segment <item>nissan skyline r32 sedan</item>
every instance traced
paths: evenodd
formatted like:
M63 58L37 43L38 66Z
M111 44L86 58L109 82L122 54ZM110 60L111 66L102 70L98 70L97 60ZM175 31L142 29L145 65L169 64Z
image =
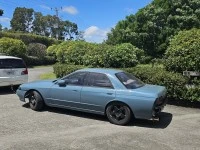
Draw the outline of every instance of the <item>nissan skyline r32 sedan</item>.
M30 108L36 111L38 111L42 109L44 105L54 107L58 107L92 113L106 115L110 122L114 124L120 125L124 125L128 123L132 118L151 119L159 114L166 104L166 88L162 86L145 84L131 74L125 72L121 70L109 69L101 69L89 68L87 69L82 69L74 72L60 79L55 80L37 81L23 84L18 88L17 93L21 101L25 102L25 98L29 100Z

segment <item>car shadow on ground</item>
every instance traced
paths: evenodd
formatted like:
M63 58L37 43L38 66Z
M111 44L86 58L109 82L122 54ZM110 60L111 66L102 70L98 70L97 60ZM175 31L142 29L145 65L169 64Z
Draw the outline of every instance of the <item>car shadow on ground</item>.
M172 120L173 115L170 113L165 112L161 112L159 116L159 121L148 120L138 119L132 119L130 123L126 126L135 126L149 128L158 128L163 129L168 127ZM99 115L88 113L71 110L60 108L51 107L45 106L44 110L40 112L42 112L47 111L53 113L57 113L67 115L78 117L86 118L91 119L97 120L105 122L108 122L108 120L106 116ZM26 108L30 108L29 105L29 103L25 103L24 105L21 105Z
M11 94L15 94L15 93L17 89L17 87L15 87L14 86L13 91L10 86L8 87L0 87L0 95L6 95Z
M162 111L159 115L159 119L157 120L150 120L138 119L134 119L130 122L130 126L134 125L135 126L143 127L152 128L158 128L162 129L167 128L170 124L172 120L173 116L171 113L163 112Z

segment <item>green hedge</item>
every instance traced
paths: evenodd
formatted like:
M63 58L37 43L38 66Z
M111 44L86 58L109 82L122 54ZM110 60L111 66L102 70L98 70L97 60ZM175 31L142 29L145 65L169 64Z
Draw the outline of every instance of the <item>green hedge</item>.
M54 72L58 78L62 77L75 71L80 69L85 68L85 66L79 65L74 65L60 64L56 64L53 66Z
M182 74L171 72L166 71L164 68L159 66L151 67L151 65L146 65L142 66L139 66L131 68L121 68L121 69L134 75L140 79L144 82L148 84L152 84L161 85L166 87L168 92L167 95L169 99L174 100L184 100L193 102L194 101L200 101L200 84L199 80L195 82L195 86L191 88L186 87L186 86L189 82L188 78L183 76L182 75ZM62 64L58 64L54 65L54 73L55 73L57 77L61 77L74 71L85 67L83 66L72 65Z
M5 37L11 38L18 39L22 41L27 45L30 43L41 43L47 46L47 47L51 45L56 43L60 43L60 41L58 41L52 38L44 37L46 36L41 36L33 34L26 33L12 32L14 33L10 32L0 32L0 38Z

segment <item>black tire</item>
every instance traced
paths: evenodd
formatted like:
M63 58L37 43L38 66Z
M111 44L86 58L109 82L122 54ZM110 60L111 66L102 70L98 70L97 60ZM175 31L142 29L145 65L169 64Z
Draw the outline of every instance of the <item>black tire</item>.
M129 123L131 119L132 115L132 113L129 107L125 104L118 102L114 102L110 104L109 104L106 109L106 113L107 117L111 123L118 125L125 125Z
M38 111L42 110L44 106L44 102L43 99L40 94L36 91L31 91L29 94L29 100L30 108L33 110Z

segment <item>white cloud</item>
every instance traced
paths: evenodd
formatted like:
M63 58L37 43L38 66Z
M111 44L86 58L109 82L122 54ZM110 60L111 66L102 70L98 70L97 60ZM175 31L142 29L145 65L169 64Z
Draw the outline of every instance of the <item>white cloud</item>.
M84 31L84 39L89 42L91 42L100 43L104 41L102 40L106 40L107 34L109 31L109 29L101 29L96 26L91 26Z
M49 10L52 9L48 6L44 5L39 5L41 8Z
M0 23L10 23L10 21L11 19L7 17L0 17Z
M66 12L70 14L74 15L78 14L78 10L73 6L66 6L61 9L63 10L61 11Z
M134 9L132 8L125 8L125 11L129 14L131 14L135 13Z

